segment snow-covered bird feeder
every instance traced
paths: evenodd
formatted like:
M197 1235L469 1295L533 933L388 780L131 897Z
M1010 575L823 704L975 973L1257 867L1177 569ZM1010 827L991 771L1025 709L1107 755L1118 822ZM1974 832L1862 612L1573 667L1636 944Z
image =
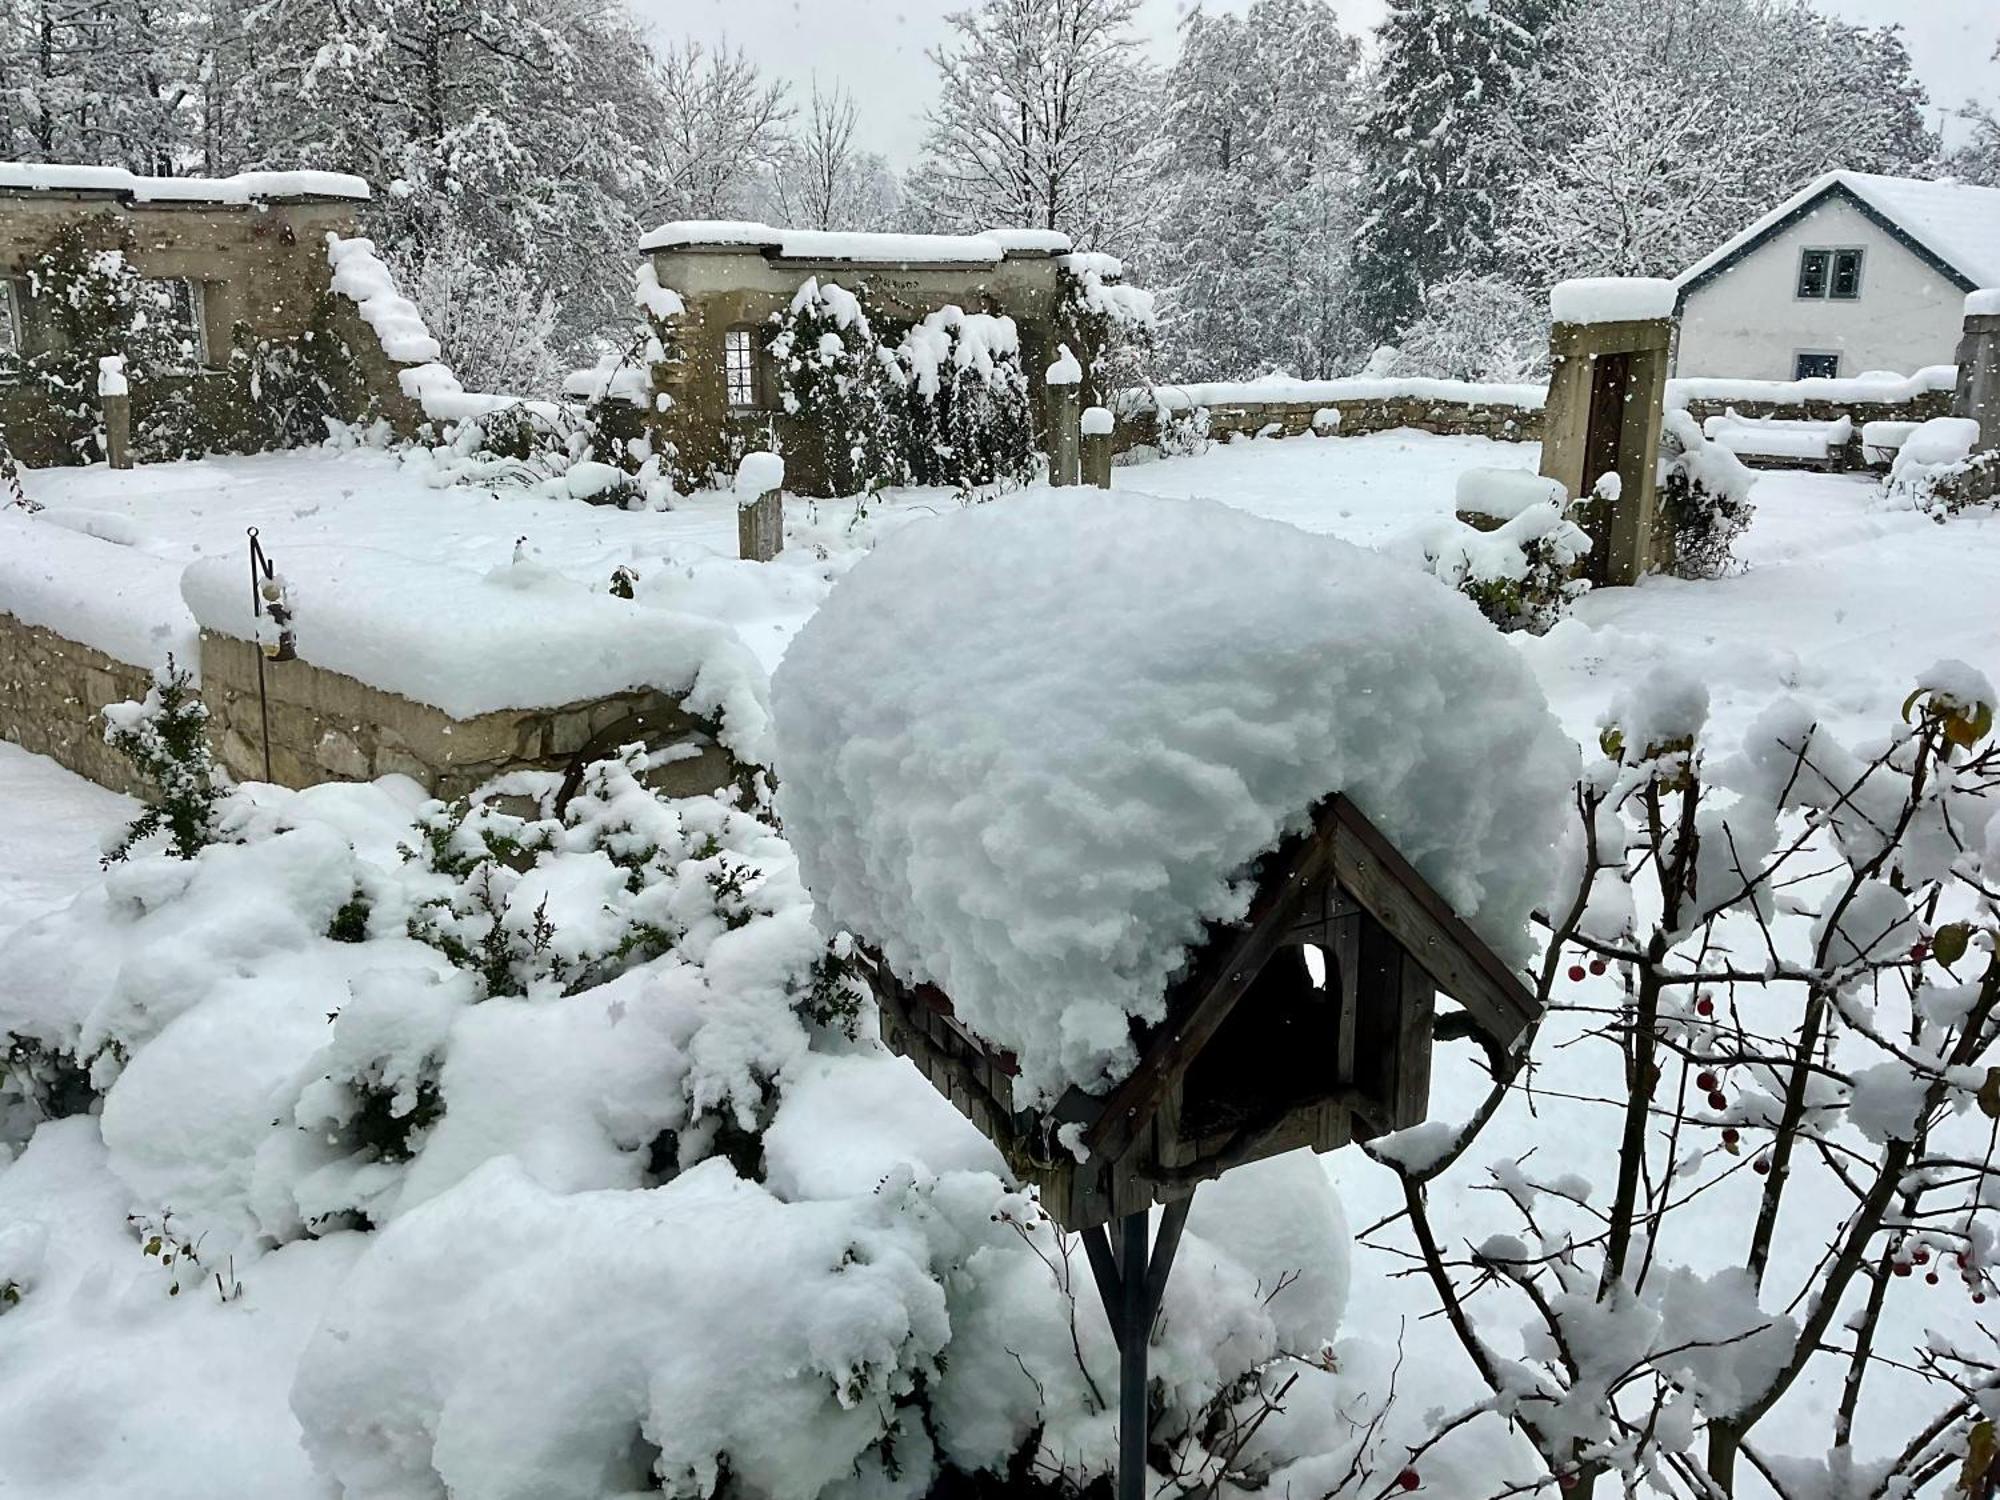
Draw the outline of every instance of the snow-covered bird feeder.
M1630 584L1670 559L1654 555L1657 475L1669 358L1678 294L1673 283L1655 278L1581 278L1560 283L1551 291L1551 381L1545 406L1541 473L1560 482L1571 499L1586 500L1582 520L1593 544L1585 562L1593 584ZM1607 473L1617 475L1618 502L1604 501L1600 482Z
M1426 1113L1435 989L1447 992L1495 1046L1512 1048L1536 1012L1513 966L1527 957L1526 916L1542 896L1574 755L1519 659L1464 601L1370 552L1208 502L1051 491L957 513L888 538L844 579L790 647L775 679L780 811L825 925L856 937L889 1041L996 1144L1061 1225L1082 1230L1186 1200L1198 1183L1240 1164L1307 1145L1319 1151L1419 1123Z

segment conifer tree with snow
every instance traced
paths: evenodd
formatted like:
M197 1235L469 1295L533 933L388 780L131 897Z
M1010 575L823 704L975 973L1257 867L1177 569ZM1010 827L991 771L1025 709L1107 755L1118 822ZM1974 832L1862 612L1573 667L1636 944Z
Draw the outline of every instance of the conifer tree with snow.
M1068 232L1080 247L1118 247L1143 214L1142 188L1153 127L1155 82L1141 55L1133 24L1139 0L983 0L978 8L949 16L954 35L930 55L940 74L940 96L929 112L924 155L908 186L922 218L943 229L967 233L998 223Z
M158 790L106 858L106 865L126 858L137 845L164 831L169 854L189 860L215 839L215 811L226 780L216 768L206 740L207 711L189 673L169 656L143 700L106 706L106 743L127 758L137 775Z
M1376 33L1381 54L1373 104L1360 128L1364 215L1353 253L1359 327L1371 343L1391 342L1418 313L1425 289L1458 275L1490 269L1499 213L1517 169L1511 144L1516 116L1539 64L1553 0L1399 0Z

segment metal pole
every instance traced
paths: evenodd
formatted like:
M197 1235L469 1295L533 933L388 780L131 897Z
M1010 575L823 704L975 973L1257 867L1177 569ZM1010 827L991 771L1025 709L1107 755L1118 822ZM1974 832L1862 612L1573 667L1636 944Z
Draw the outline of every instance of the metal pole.
M1121 1218L1120 1307L1117 1316L1123 1331L1120 1343L1120 1407L1117 1500L1144 1500L1148 1427L1148 1351L1152 1311L1149 1298L1148 1256L1149 1214L1144 1210Z
M260 720L265 783L274 783L271 749L265 665L265 655L260 642L253 642L257 647L256 655L260 708ZM260 567L261 552L257 527L247 527L250 553L249 562L252 585L253 619L262 616L262 605Z

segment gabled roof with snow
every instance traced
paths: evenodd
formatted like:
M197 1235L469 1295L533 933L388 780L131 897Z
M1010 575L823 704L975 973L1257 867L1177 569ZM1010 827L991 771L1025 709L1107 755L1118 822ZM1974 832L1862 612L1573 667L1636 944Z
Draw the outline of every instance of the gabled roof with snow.
M2000 189L1977 187L1950 181L1935 181L1834 170L1818 178L1677 277L1675 283L1682 296L1724 272L1771 237L1805 216L1827 197L1841 197L1965 291L2000 285Z
M141 176L117 167L44 163L0 162L0 191L106 193L136 202L181 202L239 204L285 199L368 200L371 191L363 178L343 173L316 171L248 172L225 178Z
M751 248L782 259L887 264L947 264L994 265L1011 254L1059 254L1070 250L1069 237L1057 231L1026 229L992 229L977 235L902 234L791 229L746 221L674 221L660 225L639 240L640 251L715 248Z

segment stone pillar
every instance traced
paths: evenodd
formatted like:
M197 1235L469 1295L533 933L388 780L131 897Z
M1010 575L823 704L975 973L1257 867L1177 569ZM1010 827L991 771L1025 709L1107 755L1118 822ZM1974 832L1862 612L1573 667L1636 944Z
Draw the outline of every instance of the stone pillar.
M1656 555L1656 487L1670 347L1674 328L1672 287L1663 281L1608 279L1561 284L1552 299L1551 378L1544 416L1541 474L1561 483L1571 500L1584 502L1581 520L1594 545L1584 566L1593 584L1628 585L1669 561Z
M1112 412L1105 407L1095 406L1083 410L1081 421L1082 444L1081 465L1082 480L1085 484L1105 489L1111 489L1112 452L1115 423Z
M1966 298L1962 337L1956 351L1958 374L1952 409L1953 416L1975 419L1979 424L1978 452L2000 450L2000 288L1973 292Z
M108 464L111 469L130 469L133 465L130 447L131 404L123 356L107 356L99 360L98 390L106 434L106 451Z
M784 477L784 462L778 455L767 452L753 452L745 456L739 465L734 490L738 505L739 535L739 556L746 560L771 561L783 548L782 488Z
M1048 398L1050 481L1052 486L1075 486L1081 480L1081 390L1082 368L1067 344L1060 345L1059 358L1047 369L1046 382Z

